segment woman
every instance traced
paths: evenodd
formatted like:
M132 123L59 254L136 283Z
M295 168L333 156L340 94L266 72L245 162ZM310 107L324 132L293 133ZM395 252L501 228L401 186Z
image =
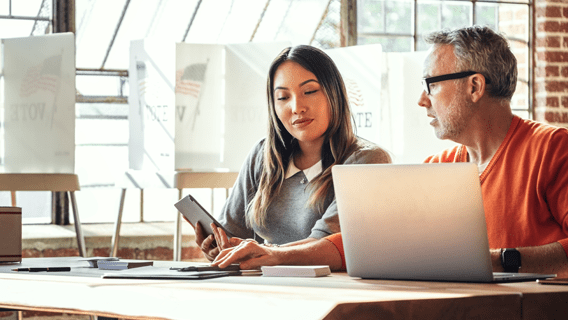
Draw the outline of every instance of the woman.
M284 49L274 60L269 71L267 84L269 125L267 137L256 144L243 166L236 183L219 219L220 223L235 236L229 241L221 231L204 239L200 225L196 229L196 241L208 259L213 260L222 249L236 245L247 238L262 242L266 245L295 245L316 240L340 231L332 183L331 168L335 164L378 163L390 162L389 154L377 146L355 136L344 82L337 68L329 56L315 47L301 45Z

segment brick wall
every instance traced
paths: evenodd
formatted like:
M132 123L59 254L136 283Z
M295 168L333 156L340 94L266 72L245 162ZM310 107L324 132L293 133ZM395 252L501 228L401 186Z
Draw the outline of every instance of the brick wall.
M568 127L568 0L535 0L535 47L536 51L535 58L535 120L546 122L557 126Z

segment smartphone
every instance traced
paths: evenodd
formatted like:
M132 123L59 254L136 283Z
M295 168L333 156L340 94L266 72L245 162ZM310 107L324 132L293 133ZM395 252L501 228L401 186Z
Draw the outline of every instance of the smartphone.
M537 282L541 284L563 285L568 285L568 278L549 278L547 279L538 279Z
M205 233L205 237L214 234L210 224L213 223L219 228L223 230L226 234L228 238L231 238L233 235L228 231L212 216L199 204L195 198L190 195L187 195L176 203L174 205L182 215L187 222L195 228L198 222L200 223Z

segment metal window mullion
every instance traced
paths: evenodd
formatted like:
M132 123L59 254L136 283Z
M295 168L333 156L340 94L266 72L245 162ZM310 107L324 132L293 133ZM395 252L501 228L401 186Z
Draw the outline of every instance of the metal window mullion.
M252 42L260 25L262 22L265 14L269 5L271 0L267 0L267 1L259 19L251 36L249 42ZM329 5L328 3L328 7L329 9Z
M417 19L418 5L418 0L414 0L414 10L412 14L413 18L412 20L414 24L413 27L413 34L414 32L413 39L413 50L414 52L417 51L418 43L418 23Z
M321 27L329 11L329 8L333 0L329 0L325 10L324 11L317 26L314 31L309 43L311 46L312 44L315 39L317 33ZM261 16L261 20L263 15L264 17L264 10ZM256 33L256 27L253 35L254 37L254 33ZM260 23L260 19L258 25L257 23L257 28ZM252 41L253 37L249 40ZM266 6L265 9L266 11ZM347 43L349 42L348 40Z
M47 17L39 17L23 16L19 16L7 15L9 16L4 15L0 15L0 19L13 20L28 20L47 21L51 21L51 19Z
M200 7L202 0L199 0L195 8L189 23L187 27L183 37L182 42L185 42L186 39L191 27L193 23L197 13Z
M121 16L116 26L113 36L109 45L107 49L107 51L101 66L101 69L103 69L105 65L109 55L112 48L117 35L120 29L123 20L127 10L129 6L130 0L126 0Z

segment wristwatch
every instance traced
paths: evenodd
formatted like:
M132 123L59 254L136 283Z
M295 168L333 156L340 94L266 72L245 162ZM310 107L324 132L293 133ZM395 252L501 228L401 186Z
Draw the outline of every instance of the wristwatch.
M506 249L501 249L501 260L502 268L503 266L505 272L511 272L518 273L519 269L521 266L521 255L519 251L513 248L504 248Z

